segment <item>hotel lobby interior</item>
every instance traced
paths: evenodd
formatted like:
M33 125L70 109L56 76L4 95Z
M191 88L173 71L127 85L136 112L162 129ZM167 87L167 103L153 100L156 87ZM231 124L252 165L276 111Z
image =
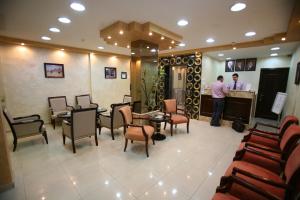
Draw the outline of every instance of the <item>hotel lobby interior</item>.
M164 1L126 0L122 1L112 0L0 0L0 200L149 200L171 199L186 200L280 200L296 200L300 198L300 110L300 0L170 0Z

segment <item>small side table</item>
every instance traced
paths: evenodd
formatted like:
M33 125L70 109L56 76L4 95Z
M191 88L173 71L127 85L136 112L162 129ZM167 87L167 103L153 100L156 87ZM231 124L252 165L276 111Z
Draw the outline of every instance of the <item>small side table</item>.
M166 139L166 136L162 134L161 133L161 124L162 122L166 122L168 120L166 116L162 115L156 115L152 116L149 120L155 125L155 131L153 136L151 137L155 140L162 140Z

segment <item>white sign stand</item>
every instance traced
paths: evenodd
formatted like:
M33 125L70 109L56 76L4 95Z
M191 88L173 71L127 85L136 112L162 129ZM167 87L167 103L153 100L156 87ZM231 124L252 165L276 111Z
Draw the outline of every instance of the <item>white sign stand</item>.
M271 111L276 114L278 115L278 123L279 121L281 112L282 112L284 104L285 104L287 97L287 93L277 92L277 94L272 107Z

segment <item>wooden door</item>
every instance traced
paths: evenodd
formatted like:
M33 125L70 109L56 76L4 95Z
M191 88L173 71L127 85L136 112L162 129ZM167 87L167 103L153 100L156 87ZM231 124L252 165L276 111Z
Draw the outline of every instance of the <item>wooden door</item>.
M257 98L256 112L255 116L258 117L270 119L277 119L277 115L271 112L271 109L276 96L277 92L284 92L286 91L287 83L288 78L289 68L277 68L273 69L261 69L259 85L259 88Z

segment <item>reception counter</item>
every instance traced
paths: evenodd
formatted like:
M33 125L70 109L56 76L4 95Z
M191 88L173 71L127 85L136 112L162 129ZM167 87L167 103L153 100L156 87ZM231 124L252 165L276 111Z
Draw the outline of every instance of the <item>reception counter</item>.
M237 118L242 118L243 122L247 124L250 124L251 119L254 113L256 96L254 91L230 91L228 95L226 96L225 101L225 105L222 117L223 121L229 121L229 122L234 120ZM213 102L210 89L204 89L206 90L202 91L201 98L200 115L200 119L206 119L207 121L207 117L211 117L212 116L213 106Z

